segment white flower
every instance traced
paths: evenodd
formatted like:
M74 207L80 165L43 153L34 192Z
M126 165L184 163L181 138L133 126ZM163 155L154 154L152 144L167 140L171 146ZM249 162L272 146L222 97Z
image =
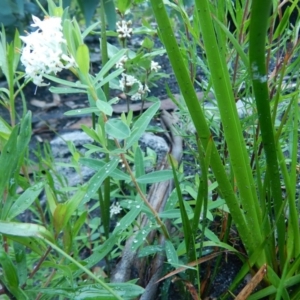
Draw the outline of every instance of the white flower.
M34 23L30 26L39 28L29 35L20 37L25 44L25 45L22 51L21 60L22 64L25 66L26 78L32 78L33 82L38 86L48 85L43 82L43 75L53 73L55 74L63 69L67 69L76 66L74 58L69 56L63 52L62 45L67 43L63 37L61 22L61 18L57 17L46 17L43 21L36 17L32 16Z
M137 80L134 76L125 74L126 73L122 73L121 75L122 77L120 81L119 82L121 90L124 91L125 87L130 87L134 85L134 83L139 83L141 82Z
M137 92L136 94L135 92L135 94L131 96L131 100L134 101L142 100L141 99L142 94L141 96L141 94Z
M153 61L151 61L151 71L157 72L160 68L161 70L161 67L157 62Z
M124 65L128 59L129 58L125 55L124 54L116 64L116 68L123 68L124 66Z
M117 25L117 29L116 30L119 35L117 36L121 39L130 38L132 34L132 28L130 28L131 24L131 21L126 22L125 20L121 20L123 21L119 21L115 24Z
M131 96L131 100L134 101L141 100L142 96L143 95L148 92L150 92L150 90L146 84L145 83L144 88L142 84L140 84L139 87L138 92Z
M127 90L124 88L128 87L128 88L133 86L136 82L138 85L138 91L134 94L131 96L131 100L134 101L141 100L142 96L143 95L148 92L150 92L150 90L146 84L143 87L142 83L133 76L132 75L128 75L124 73L121 73L122 77L120 81L119 80L120 87L122 91Z
M110 217L112 217L114 215L119 214L122 210L122 209L117 201L116 203L111 205L110 208Z

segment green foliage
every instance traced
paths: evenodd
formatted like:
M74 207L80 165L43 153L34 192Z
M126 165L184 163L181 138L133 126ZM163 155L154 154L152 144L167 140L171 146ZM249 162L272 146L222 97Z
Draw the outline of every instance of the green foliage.
M38 13L38 7L34 1L30 1L20 0L16 1L12 0L4 0L1 2L2 8L0 12L0 24L6 28L6 32L9 40L12 40L16 29L20 32L24 32L23 31L26 25L32 14L35 15Z

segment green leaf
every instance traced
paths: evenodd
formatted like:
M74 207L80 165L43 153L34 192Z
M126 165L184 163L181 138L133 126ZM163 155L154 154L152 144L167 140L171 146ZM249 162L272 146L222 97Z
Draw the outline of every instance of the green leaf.
M72 110L65 112L64 115L69 116L86 115L84 114L98 113L99 111L100 110L96 107L88 107L90 108L85 108Z
M6 42L6 36L4 27L2 24L2 30L0 34L0 63L1 69L6 78L7 81L8 79L8 63L7 59ZM0 15L1 17L1 12ZM2 13L2 10L1 11Z
M113 112L112 105L107 102L99 100L97 100L96 103L97 108L106 115L111 116Z
M159 217L163 219L164 218L170 219L174 219L181 218L181 214L179 209L170 209L159 213Z
M2 266L4 272L4 276L5 280L9 283L9 287L10 289L15 288L17 288L19 284L19 282L16 270L14 265L13 264L11 259L8 255L4 250L0 250L0 263Z
M190 240L192 239L194 235L192 231L191 225L187 214L186 207L184 204L182 193L179 182L174 165L173 160L170 156L169 160L172 167L175 188L177 193L177 197L179 204L183 229L184 234L185 238L184 240L186 248L187 249L191 250L190 245L194 246L194 242ZM190 255L188 255L188 258L190 258Z
M16 269L7 253L2 250L0 250L0 263L2 267L3 278L4 283L11 294L13 294L18 300L29 299L19 286L19 282L17 273Z
M108 55L108 56L112 58L120 51L119 48L109 43L107 43ZM117 59L115 63L118 61ZM124 54L126 52L125 50ZM109 69L111 69L110 67ZM121 56L120 57L121 59Z
M50 80L59 84L71 87L81 89L85 89L85 91L88 87L88 86L81 83L77 81L78 82L73 82L66 80L61 79L54 76L49 75L47 74L43 74L43 78L44 77Z
M104 85L110 82L115 78L117 77L124 72L124 69L118 69L114 71L107 76L103 79L97 84L96 83L95 89L97 90L103 86Z
M111 30L115 30L116 20L116 12L113 0L107 0L102 2L104 6L105 16L106 14L106 19L108 24L108 28Z
M97 173L93 175L93 177L89 180L88 185L88 189L83 200L83 203L90 200L90 199L98 190L102 184L105 179L109 176L111 176L112 173L116 168L119 162L119 158L114 158L109 162L104 165Z
M13 72L15 72L19 64L21 53L20 51L14 51L13 60ZM21 49L22 45L21 40L19 36L19 31L17 30L16 29L13 44L13 48L16 49Z
M113 234L104 243L97 247L93 249L94 251L92 255L91 255L83 261L85 268L91 268L98 263L106 256L110 253L117 243L119 238L119 237ZM84 272L80 268L78 271L74 272L74 279Z
M279 23L276 29L274 35L273 33L273 38L274 40L278 39L279 36L283 34L283 32L289 24L289 20L291 13L292 10L291 7L287 7L284 12L284 14Z
M130 130L128 126L120 120L118 119L109 119L105 124L105 132L114 138L121 140L125 139L130 136Z
M75 300L115 300L116 298L110 293L101 286L96 284L81 286L75 289L69 288L65 288L61 287L54 289L47 288L43 288L39 289L40 293L50 296L60 296ZM144 289L140 286L129 283L109 283L108 286L113 290L121 297L125 300L134 299L143 293Z
M131 135L129 137L126 141L126 149L130 148L133 144L137 142L142 135L143 135L152 119L158 110L160 106L160 102L156 102L158 103L155 103L144 112L134 124L131 131Z
M119 234L128 228L135 220L137 216L141 213L143 205L141 204L136 204L117 224L113 232L113 235L115 235Z
M52 93L61 94L74 94L83 93L87 93L87 90L73 88L71 87L67 88L69 87L50 87L49 91Z
M46 249L46 248L43 243L39 242L41 241L39 240L34 237L28 237L14 236L10 235L9 238L11 240L18 243L23 245L27 248L31 250L40 256L41 256L45 253Z
M147 37L143 40L142 44L142 48L143 47L150 50L153 48L154 44L154 42L150 39Z
M135 174L136 178L138 178L145 175L144 157L143 154L142 149L141 151L140 147L137 147L134 155L135 169ZM141 184L139 185L143 193L146 194L146 184L139 183Z
M99 299L107 300L111 299L114 300L115 298L100 286L99 285L95 285L91 286L81 287L77 289L76 294L74 300L93 299ZM136 298L143 293L144 289L140 286L129 283L110 283L107 285L111 288L120 296L125 300L134 299Z
M85 125L81 125L82 130L95 141L99 142L101 145L105 145L105 137L104 137L102 132L101 132L101 128L97 123L96 128L97 130L98 128L97 133L94 129L88 127ZM99 133L101 133L101 137L99 134ZM97 126L98 125L98 127Z
M84 16L87 27L89 25L92 19L97 7L99 3L99 0L91 0L87 1L81 0L77 0L81 10Z
M90 63L89 49L88 49L87 45L83 44L79 46L76 53L76 61L78 65L81 72L85 75L87 75L89 71Z
M19 159L20 161L23 156L31 139L31 116L31 111L28 111L22 120L21 123L20 131L18 139L17 148L17 156Z
M27 279L27 272L26 253L26 248L22 244L15 242L13 243L14 249L15 257L17 269L18 279L19 279L19 283L21 286L26 283Z
M136 251L141 245L145 244L146 239L148 235L153 229L152 224L149 225L140 229L134 239L134 243L132 244L131 249L132 251Z
M9 137L11 133L12 129L4 119L0 117L0 137L5 138L3 139L8 140ZM1 152L1 147L0 150Z
M124 49L120 50L119 52L117 47L116 50L117 52L113 55L111 55L111 59L105 64L97 75L96 74L95 81L98 81L103 80L103 79L108 72L112 69L121 58L121 57L125 55L127 51L128 50Z
M97 171L105 166L105 162L101 160L97 159L87 158L80 158L79 162L83 165L87 166L88 167ZM130 176L127 174L118 169L116 169L111 173L111 177L117 180L123 180L126 182L130 182L131 180Z
M0 195L2 196L4 190L7 183L10 179L12 174L16 167L17 163L16 157L17 141L17 136L19 128L19 124L13 129L7 142L4 146L0 156L0 165L2 170L5 170L5 173L1 171L0 178Z
M159 182L165 181L169 180L173 178L173 174L171 170L163 170L161 171L157 171L146 174L136 178L136 181L139 183L147 184Z
M96 27L97 29L97 27L100 23L100 21L99 21L97 22L96 22L91 25L87 28L86 28L82 34L82 38L85 39L91 31L93 31Z
M31 206L31 205L36 199L43 189L44 185L44 183L42 182L38 182L38 183L32 186L25 191L12 205L9 210L5 219L9 221L11 220L23 212L28 208Z
M57 233L58 233L65 227L73 213L76 211L83 198L86 193L86 188L83 188L77 192L71 199L64 203L58 203L56 207L53 215L54 221L54 226Z
M125 14L125 13L130 7L130 0L117 0L116 5L117 9L119 10L121 14Z
M72 227L72 234L73 236L77 236L79 231L84 224L87 219L88 215L87 217L88 212L86 211L84 211L76 221L74 225Z
M167 258L167 262L173 265L177 266L179 263L178 256L173 244L172 243L171 241L167 240L166 239L165 246L165 250Z
M23 237L36 237L40 238L42 237L50 241L54 242L55 240L52 234L44 227L40 225L28 223L16 223L12 222L0 221L0 233L8 235Z
M139 250L139 254L138 252L139 257L143 257L156 254L159 252L161 252L163 250L161 245L154 245L150 246L147 246Z

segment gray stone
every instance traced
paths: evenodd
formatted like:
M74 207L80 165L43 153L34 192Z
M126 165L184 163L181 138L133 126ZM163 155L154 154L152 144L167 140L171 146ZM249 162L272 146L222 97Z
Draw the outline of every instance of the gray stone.
M80 172L74 168L63 165L61 164L71 164L72 160L72 155L69 148L67 143L70 142L74 145L77 151L84 155L87 150L83 145L90 144L94 141L84 132L78 131L71 132L62 134L51 141L50 143L53 155L56 162L56 169L58 173L66 178L69 186L76 186L85 182L89 180L95 171L85 166L79 165ZM161 163L169 150L167 143L163 138L155 135L151 133L145 133L141 138L139 142L141 148L145 153L147 148L151 149L156 152L157 158L157 164Z
M156 152L157 156L157 164L160 164L164 159L166 155L169 151L169 147L167 143L164 138L157 136L152 133L144 133L142 137L140 138L139 142L141 146L141 148L145 150L147 147L152 149L152 150Z

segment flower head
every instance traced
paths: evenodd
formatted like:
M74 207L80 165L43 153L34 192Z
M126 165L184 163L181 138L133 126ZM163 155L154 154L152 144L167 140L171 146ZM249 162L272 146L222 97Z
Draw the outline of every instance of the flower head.
M38 29L29 35L20 37L25 44L24 48L22 49L21 62L25 66L26 78L32 78L33 82L38 86L48 85L43 82L43 75L53 73L55 74L63 69L67 69L77 65L73 57L67 55L63 52L62 45L66 43L62 33L61 18L57 17L46 17L43 21L33 15L33 22L32 27L37 27Z
M123 55L120 59L116 64L116 68L123 68L125 64L128 59L127 55Z
M118 202L115 203L110 206L110 217L112 217L114 215L119 214L122 210L122 209Z
M150 90L146 84L143 86L141 83L139 86L138 92L131 96L131 100L134 101L141 100L142 96L148 92L150 92Z
M153 61L151 61L151 71L157 72L160 68L161 70L161 67L157 62Z
M141 100L142 96L143 95L148 92L150 92L150 90L146 84L143 87L143 84L133 76L132 75L128 75L124 73L121 73L122 77L120 81L119 80L120 87L122 91L126 91L126 88L130 88L135 84L139 85L138 86L138 91L134 94L131 96L131 100L134 101Z
M130 38L132 34L132 28L130 28L131 24L131 21L126 22L125 20L121 20L123 21L119 21L115 24L117 25L117 29L116 30L119 35L117 36L121 39L123 39Z

